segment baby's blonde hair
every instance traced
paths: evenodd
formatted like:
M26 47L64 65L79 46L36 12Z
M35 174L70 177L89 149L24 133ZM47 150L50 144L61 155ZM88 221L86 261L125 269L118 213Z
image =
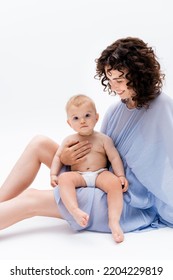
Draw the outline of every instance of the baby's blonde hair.
M75 106L78 107L85 103L86 102L90 104L91 104L95 111L96 111L96 107L94 101L89 97L83 94L79 94L72 96L68 101L66 104L66 107L65 107L67 114L68 112L68 111L72 104L73 105Z

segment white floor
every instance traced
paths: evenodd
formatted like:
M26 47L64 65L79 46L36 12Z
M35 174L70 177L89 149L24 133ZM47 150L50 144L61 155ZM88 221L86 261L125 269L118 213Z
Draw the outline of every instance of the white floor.
M37 217L22 222L8 229L1 231L0 236L0 260L62 260L111 260L173 260L173 244L172 240L173 234L173 230L166 228L163 229L140 233L132 233L126 234L124 243L116 245L109 234L91 232L73 233L65 221L48 218Z

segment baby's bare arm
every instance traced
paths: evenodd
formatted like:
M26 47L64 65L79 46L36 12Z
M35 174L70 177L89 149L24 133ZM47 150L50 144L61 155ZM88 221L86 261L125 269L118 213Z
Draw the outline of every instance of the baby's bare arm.
M58 175L61 169L63 164L61 163L59 155L60 150L61 146L60 146L55 154L51 165L50 174L51 185L54 187L58 184Z
M63 163L62 163L60 158L61 152L68 141L69 137L68 137L64 139L62 143L59 147L55 154L53 159L52 162L50 170L51 184L53 187L57 185L58 183L58 176L63 165Z
M105 140L104 145L107 156L112 166L114 173L118 176L123 175L124 177L124 169L122 161L120 156L116 148L115 147L113 142L111 138L110 137L106 137Z
M104 145L107 156L111 164L115 175L119 178L121 182L124 187L123 190L124 192L127 191L128 187L128 182L126 178L125 179L125 175L123 163L118 151L115 147L113 142L111 138L109 137L105 137L105 140Z
M51 167L50 171L51 175L57 175L60 171L62 167L62 164L60 160L59 153L59 148L54 156L51 166Z

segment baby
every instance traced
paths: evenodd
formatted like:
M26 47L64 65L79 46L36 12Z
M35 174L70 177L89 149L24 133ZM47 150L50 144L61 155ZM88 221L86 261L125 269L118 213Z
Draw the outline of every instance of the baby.
M100 188L102 190L107 193L108 212L109 224L114 240L118 243L124 241L124 235L119 223L123 205L123 192L127 190L128 186L128 183L125 177L122 161L116 148L111 138L104 134L96 131L94 129L99 117L94 103L92 99L85 95L75 95L66 103L67 120L68 124L73 128L76 133L65 138L63 142L57 151L52 162L51 169L51 184L54 188L58 184L60 191L60 195L64 205L79 225L83 227L87 226L89 218L89 215L80 209L78 205L75 188L80 187L87 187L87 186ZM91 151L86 155L84 160L71 166L71 171L62 173L58 175L63 165L60 160L61 151L68 140L82 141L86 140L92 144ZM112 166L114 174L107 170L108 160Z

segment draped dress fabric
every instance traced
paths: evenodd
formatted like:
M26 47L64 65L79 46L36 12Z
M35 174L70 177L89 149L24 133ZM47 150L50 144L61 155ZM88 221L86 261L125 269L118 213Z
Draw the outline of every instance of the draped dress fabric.
M123 209L120 221L121 226L124 232L136 231L162 227L166 226L173 227L173 100L163 92L151 103L148 109L128 109L124 103L120 102L111 106L105 115L102 125L101 131L112 138L123 160L126 176L129 183L129 188L127 192L123 194L124 201L123 204ZM108 224L108 218L107 195L102 191L95 187L80 188L76 189L79 207L90 215L89 221L88 225L84 228L78 225L65 207L60 197L58 186L54 190L55 199L62 217L67 220L74 230L86 230L102 232L110 232Z

